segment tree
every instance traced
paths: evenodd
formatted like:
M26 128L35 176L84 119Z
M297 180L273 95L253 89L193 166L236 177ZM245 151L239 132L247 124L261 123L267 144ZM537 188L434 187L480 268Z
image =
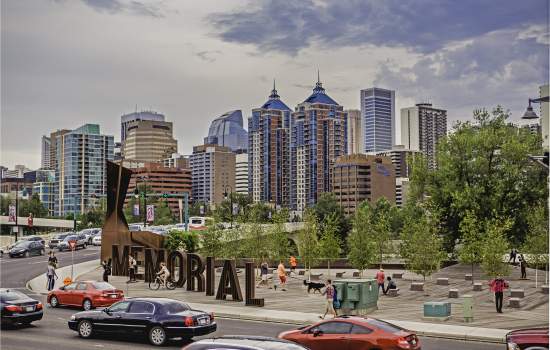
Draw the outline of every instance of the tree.
M512 220L508 219L495 219L486 222L485 227L486 233L483 242L481 262L481 266L486 275L492 278L499 276L507 276L510 272L510 266L502 260L509 249L509 244L506 238L506 232L509 231L512 226Z
M372 211L367 202L363 202L356 211L353 221L352 229L347 239L348 253L348 258L352 266L360 271L361 275L365 269L375 262L376 258L376 245L370 238L370 229L367 224L372 221Z
M341 249L341 242L337 234L337 221L336 214L333 213L332 215L326 217L323 223L322 228L322 232L321 237L319 243L319 254L321 258L327 259L328 273L329 278L330 276L330 264L331 260L335 260L339 257Z
M326 192L327 193L322 193L317 202L312 208L320 223L325 221L327 217L331 216L336 228L336 232L341 242L345 242L347 236L350 229L350 224L349 220L345 216L343 208L339 205L334 194Z
M267 237L265 237L264 231L261 225L258 220L262 219L254 211L262 209L260 207L254 206L252 209L253 214L252 215L253 221L248 224L245 230L244 242L245 246L246 256L252 258L258 267L260 259L265 259L268 255Z
M471 264L472 276L472 285L474 282L474 265L481 263L483 243L482 228L483 227L472 212L468 212L460 224L461 242L461 247L459 253L459 259L462 263Z
M298 237L299 242L298 247L300 254L302 260L303 260L305 268L309 270L309 275L311 275L311 267L315 258L318 256L318 240L319 222L317 217L314 212L310 209L306 209L306 212L304 214L304 228L299 232Z
M175 222L173 214L167 203L168 202L164 200L160 200L155 207L154 224L155 225L165 225L172 224Z
M206 230L202 231L200 237L200 249L201 253L208 256L217 257L222 257L223 253L224 241L224 234L223 230L220 225L214 224L209 226Z
M167 250L171 251L175 251L183 249L187 252L192 253L196 251L199 243L199 237L197 233L192 231L187 232L183 230L170 230L166 236L164 245Z
M288 238L288 233L285 231L284 224L288 219L288 209L284 209L276 213L273 217L273 224L271 228L267 237L269 250L268 250L270 257L275 260L282 260L289 256L290 250Z
M549 255L548 234L548 221L547 212L545 206L539 206L533 209L528 217L528 224L529 230L522 250L526 253L525 256L528 262L535 267L535 278L536 288L538 288L538 269L542 267L547 267ZM546 278L546 283L548 282Z
M31 212L35 218L48 217L48 211L47 209L40 200L39 196L35 193L27 200L19 200L19 216L23 216L28 217Z

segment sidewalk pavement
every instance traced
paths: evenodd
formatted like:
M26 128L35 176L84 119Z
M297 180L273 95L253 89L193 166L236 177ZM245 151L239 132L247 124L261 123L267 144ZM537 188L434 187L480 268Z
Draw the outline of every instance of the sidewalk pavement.
M47 284L47 280L46 273L44 272L26 283L27 289L31 290L39 294L48 295ZM95 270L100 264L99 260L93 260L78 264L74 264L73 271L74 279L78 280L80 276ZM55 281L55 289L63 285L63 280L67 277L71 277L71 265L70 265L56 269L56 273L58 277Z

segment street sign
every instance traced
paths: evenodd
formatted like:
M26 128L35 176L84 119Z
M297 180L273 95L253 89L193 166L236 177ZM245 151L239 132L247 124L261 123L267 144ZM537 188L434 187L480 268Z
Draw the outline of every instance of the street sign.
M135 216L139 216L140 206L139 204L134 204L133 209L133 215Z
M14 205L9 205L9 218L8 222L16 222L16 206Z
M69 245L72 251L73 250L74 252L76 245L76 241L72 240L70 242L69 240Z
M66 277L63 281L64 286L65 285L69 285L68 284L72 283L72 279L70 277Z
M154 205L147 205L147 210L146 215L148 223L149 222L153 222L154 220Z

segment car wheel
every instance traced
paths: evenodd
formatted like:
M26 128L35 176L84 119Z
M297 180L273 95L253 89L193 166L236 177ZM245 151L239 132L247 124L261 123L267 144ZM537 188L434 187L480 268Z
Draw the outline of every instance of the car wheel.
M40 250L40 255L44 255L45 254L45 250L43 249Z
M93 332L93 326L91 322L87 320L83 320L79 322L78 327L78 332L80 337L85 338L89 338L92 336Z
M50 306L53 308L57 308L55 307L59 306L59 303L58 298L54 295L50 298Z
M25 251L24 256L26 258L30 257L29 256L29 252L27 251Z
M165 344L166 340L166 333L163 327L159 326L155 326L150 329L149 334L149 340L151 344L157 346L161 346Z
M83 310L88 311L92 309L93 307L91 300L87 299L84 299L82 306Z

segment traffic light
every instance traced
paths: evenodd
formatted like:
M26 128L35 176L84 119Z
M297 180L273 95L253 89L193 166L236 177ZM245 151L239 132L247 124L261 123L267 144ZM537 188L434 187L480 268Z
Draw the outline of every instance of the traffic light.
M162 196L162 198L167 198L170 196L166 193L163 193Z

